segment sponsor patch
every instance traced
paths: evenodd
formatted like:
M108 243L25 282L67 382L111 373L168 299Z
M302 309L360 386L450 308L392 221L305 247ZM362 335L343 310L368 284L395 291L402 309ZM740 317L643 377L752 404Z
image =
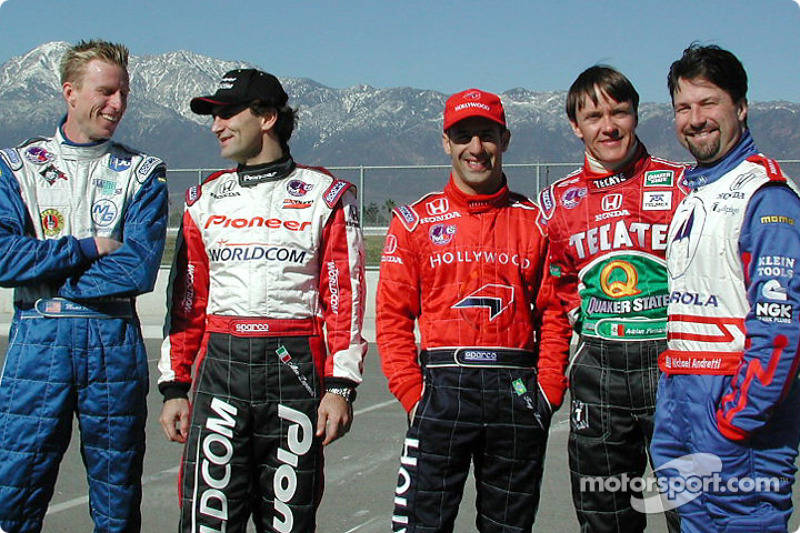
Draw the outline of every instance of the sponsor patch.
M53 209L46 209L40 213L42 228L45 236L52 237L60 234L64 227L64 218L60 211Z
M672 191L644 191L643 196L642 209L646 211L661 211L670 210L672 206Z
M309 208L313 205L313 201L305 201L297 200L289 198L283 199L283 204L282 209L305 209Z
M97 189L99 189L100 193L105 196L109 196L120 195L122 192L122 188L118 186L117 182L115 180L111 180L99 178L92 179L93 186Z
M331 208L333 208L339 200L341 196L347 189L351 185L347 182L338 180L332 184L324 194L323 198L327 205Z
M221 199L231 197L236 197L241 195L241 193L235 190L236 185L237 181L233 176L220 184L215 190L209 193L213 199Z
M668 170L662 170L658 171L649 171L644 174L644 187L654 187L658 186L671 187L674 183L674 171Z
M150 172L162 161L157 157L148 156L139 167L138 172L139 176L143 179L149 176Z
M439 198L426 203L426 209L429 215L434 216L441 215L449 211L449 202L447 198Z
M119 212L116 204L110 200L106 199L102 199L93 204L91 212L92 220L97 226L104 227L110 226L117 218Z
M498 352L486 350L464 350L459 352L460 359L466 362L497 362L498 358Z
M304 196L308 193L314 188L313 184L306 183L300 180L290 180L287 185L287 191L291 196L296 197L300 197Z
M543 191L540 196L540 200L541 206L543 210L548 217L551 216L552 212L555 208L555 204L553 200L552 191L549 187Z
M562 266L558 264L551 264L549 268L550 275L554 277L561 277L562 273Z
M780 215L768 215L760 217L760 223L765 224L782 223L784 224L795 225L795 220L789 217Z
M394 207L394 211L401 222L408 231L413 231L416 227L419 221L419 218L416 212L410 207L406 205Z
M118 172L122 172L130 169L132 163L130 158L120 158L112 155L109 160L109 168L113 171Z
M520 396L528 392L529 391L520 377L512 382L512 387L515 393Z
M783 323L790 323L792 318L792 304L782 304L770 302L757 302L755 308L755 314L757 319L764 322Z
M731 184L729 189L732 191L737 191L741 189L749 182L757 177L755 173L749 172L738 176Z
M620 209L623 202L623 198L622 194L616 193L612 194L608 194L603 197L601 202L603 211L615 211Z
M4 156L12 170L19 170L22 164L22 160L20 159L18 151L14 149L4 149L1 151Z
M383 253L392 255L397 249L398 244L396 235L391 234L387 235L384 245Z
M584 187L574 187L567 190L562 196L561 201L565 208L569 209L573 209L579 205L582 200L587 194L588 190Z
M57 182L62 181L67 181L68 177L64 173L54 166L51 164L39 173L49 185L52 186Z
M434 224L429 231L429 237L432 243L438 245L445 245L449 244L456 233L456 225L440 224Z
M764 297L771 300L783 301L787 301L788 297L787 289L781 285L779 281L775 279L772 279L763 284L761 292Z
M195 185L187 189L186 194L186 204L191 207L201 196L201 188L199 185Z
M50 162L52 159L52 155L48 151L41 147L35 146L27 149L24 154L25 158L30 162L36 164L44 164Z

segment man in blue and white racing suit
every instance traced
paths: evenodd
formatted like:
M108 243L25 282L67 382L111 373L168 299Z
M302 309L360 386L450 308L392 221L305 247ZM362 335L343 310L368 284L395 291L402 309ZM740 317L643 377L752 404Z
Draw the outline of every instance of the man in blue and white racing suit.
M800 260L800 199L775 162L759 153L747 127L747 76L736 56L718 47L691 45L671 67L669 81L678 138L697 160L697 165L685 172L685 183L691 191L679 206L669 229L667 254L670 292L667 351L660 356L661 379L657 396L656 419L651 451L660 488L666 492L666 503L679 511L683 532L785 532L792 509L791 499L800 434L800 383L798 376L800 333L800 280L796 270Z
M153 290L164 245L167 211L165 168L161 161L110 140L126 109L128 90L128 50L122 45L90 40L69 48L61 62L62 91L68 110L54 137L34 139L0 153L0 285L14 288L14 314L0 387L0 530L11 533L40 531L57 476L59 463L71 437L73 411L77 415L81 436L81 449L88 476L90 508L96 531L140 531L141 474L145 443L146 395L148 391L147 359L135 307L135 296Z

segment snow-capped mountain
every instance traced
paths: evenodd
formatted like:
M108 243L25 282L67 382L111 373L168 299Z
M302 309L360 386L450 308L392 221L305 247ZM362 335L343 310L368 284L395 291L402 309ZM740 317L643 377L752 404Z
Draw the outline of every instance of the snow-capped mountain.
M448 160L441 150L441 115L447 94L409 87L382 89L361 85L336 90L306 78L281 78L293 106L299 107L300 123L291 142L293 155L301 162L328 166L359 165L446 164ZM164 158L171 168L214 168L230 164L219 157L215 139L208 131L210 119L192 114L189 108L190 97L213 92L220 76L229 69L255 65L218 60L182 50L160 55L130 57L131 93L128 111L116 136L121 141ZM0 146L9 146L35 135L50 135L64 111L57 66L68 43L52 41L0 65ZM535 92L520 87L502 93L513 137L505 162L573 162L582 159L582 147L569 128L564 111L565 92ZM761 150L778 159L800 159L800 103L771 102L751 104L750 125ZM690 157L675 141L669 104L641 103L639 134L653 154L683 161ZM269 70L269 65L257 66Z

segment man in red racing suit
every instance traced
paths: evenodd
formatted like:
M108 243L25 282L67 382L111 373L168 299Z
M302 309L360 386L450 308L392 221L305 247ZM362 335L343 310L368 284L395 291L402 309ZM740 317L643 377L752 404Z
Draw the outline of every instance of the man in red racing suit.
M240 163L237 169L219 172L189 191L170 286L170 309L162 351L159 387L165 399L161 422L169 439L186 443L181 468L181 531L244 531L251 514L258 531L308 533L315 530L317 508L323 489L322 447L347 432L352 416L353 389L360 383L366 344L361 335L364 301L363 250L354 187L320 170L296 166L286 145L294 124L295 110L286 105L288 97L275 76L246 68L226 73L215 96L192 99L193 111L214 116L212 131L219 137L222 155ZM190 425L187 392L193 387Z
M531 531L538 505L543 463L552 409L560 405L565 390L564 361L549 358L548 335L569 335L568 326L559 331L544 331L541 347L539 341L541 310L534 305L542 283L547 243L537 223L538 208L523 196L509 191L500 160L510 138L499 97L473 89L452 96L447 102L444 121L444 149L451 156L453 169L444 192L429 194L412 205L397 207L384 245L377 299L377 341L390 389L409 413L410 425L404 444L392 522L394 532L451 532L470 464L474 462L478 494L478 531ZM414 327L418 319L421 336L421 352L416 349Z
M550 240L550 266L556 297L563 304L580 339L569 373L571 409L568 451L573 500L582 532L642 532L646 526L646 515L632 507L631 498L641 496L621 480L640 478L647 467L647 450L652 434L658 376L658 355L665 349L668 294L665 261L667 229L673 213L684 194L679 185L684 167L651 157L636 136L638 94L628 79L613 68L594 65L579 75L567 94L567 113L574 132L584 142L586 155L583 167L539 193L544 227ZM676 512L666 516L671 531L679 529ZM568 337L562 347L565 359L569 351Z

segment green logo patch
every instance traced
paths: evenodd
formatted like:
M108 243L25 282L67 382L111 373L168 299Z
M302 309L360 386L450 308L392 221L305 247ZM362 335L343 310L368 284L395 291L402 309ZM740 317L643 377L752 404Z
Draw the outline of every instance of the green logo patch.
M665 186L673 186L674 176L674 171L664 170L660 171L649 171L645 173L644 180L644 187Z

